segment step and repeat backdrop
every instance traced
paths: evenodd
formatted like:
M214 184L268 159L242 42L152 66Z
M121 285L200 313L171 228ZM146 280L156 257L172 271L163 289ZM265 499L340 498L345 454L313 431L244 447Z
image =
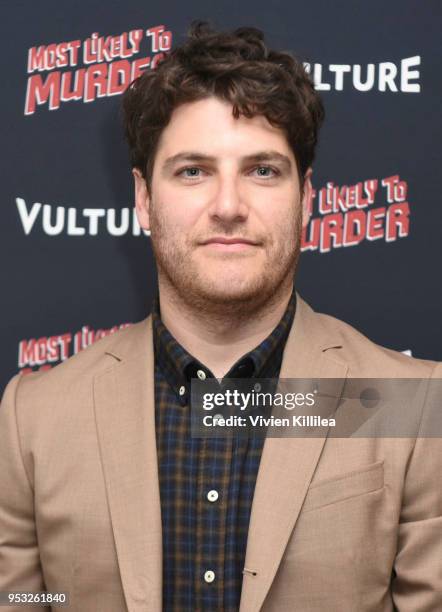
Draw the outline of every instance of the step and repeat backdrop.
M310 222L304 234L297 289L314 308L347 321L377 343L421 358L442 360L442 210L440 198L441 131L440 127L441 73L440 37L442 6L439 1L394 0L388 3L346 0L335 4L326 0L220 1L211 5L201 0L148 3L142 0L61 2L48 0L2 3L2 168L0 222L1 276L1 320L0 393L12 374L53 367L102 337L147 316L157 284L149 237L139 228L134 211L133 187L121 118L121 93L140 72L153 69L163 54L182 42L192 19L209 19L219 30L251 25L263 29L269 46L295 53L303 60L324 100L326 116L314 167Z

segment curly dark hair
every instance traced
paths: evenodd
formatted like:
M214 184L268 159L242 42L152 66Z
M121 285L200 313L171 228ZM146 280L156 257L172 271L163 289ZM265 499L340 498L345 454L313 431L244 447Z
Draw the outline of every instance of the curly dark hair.
M294 154L302 187L304 174L313 161L319 128L324 118L324 107L302 62L290 53L269 50L264 42L264 35L261 30L251 27L242 27L230 32L216 32L207 21L196 20L191 23L187 38L183 44L166 54L154 69L146 71L131 83L123 95L123 110L126 135L129 144L131 164L140 170L150 191L156 149L162 131L169 123L173 110L181 104L215 96L233 105L233 116L238 119L241 114L248 118L258 115L264 115L271 125L282 129Z

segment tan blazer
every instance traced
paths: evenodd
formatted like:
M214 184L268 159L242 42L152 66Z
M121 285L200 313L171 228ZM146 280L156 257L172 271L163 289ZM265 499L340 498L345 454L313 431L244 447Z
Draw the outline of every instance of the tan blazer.
M0 591L24 589L70 592L70 612L160 612L162 604L162 536L154 420L153 352L150 318L100 341L50 371L14 378L8 385L0 411ZM344 439L319 437L308 439L268 438L265 443L253 501L245 565L240 612L387 612L434 612L442 610L442 444L440 438L396 439ZM348 325L328 316L315 313L299 296L296 315L283 358L281 377L358 377L442 377L442 365L416 359L376 346Z

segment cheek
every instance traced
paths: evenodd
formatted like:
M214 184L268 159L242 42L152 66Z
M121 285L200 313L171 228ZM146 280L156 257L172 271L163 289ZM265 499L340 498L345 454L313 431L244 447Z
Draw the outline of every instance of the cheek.
M268 235L272 237L274 241L284 240L286 236L291 235L299 227L301 216L301 211L299 199L294 196L290 199L286 196L275 197L271 196L256 209L256 214L260 221L266 229Z
M186 250L191 242L198 226L198 217L190 207L186 207L183 203L178 204L164 201L160 202L156 201L151 214L151 225L153 237L160 241L164 248L173 248L176 250Z

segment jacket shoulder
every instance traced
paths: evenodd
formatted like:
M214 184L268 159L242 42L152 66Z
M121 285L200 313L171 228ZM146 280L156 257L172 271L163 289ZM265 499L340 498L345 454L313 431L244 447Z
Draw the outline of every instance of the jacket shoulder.
M90 381L97 375L111 367L123 359L136 358L142 352L148 350L150 323L150 317L103 337L85 349L72 356L65 361L48 370L35 372L20 376L20 394L26 396L30 393L40 395L45 394L48 398L62 388L64 394Z
M339 350L339 357L345 360L349 366L349 374L354 377L381 378L426 378L431 375L438 363L434 361L415 358L394 350L379 345L372 341L359 331L345 322L327 314L321 313L315 313L318 322L325 331L341 341L335 350Z

